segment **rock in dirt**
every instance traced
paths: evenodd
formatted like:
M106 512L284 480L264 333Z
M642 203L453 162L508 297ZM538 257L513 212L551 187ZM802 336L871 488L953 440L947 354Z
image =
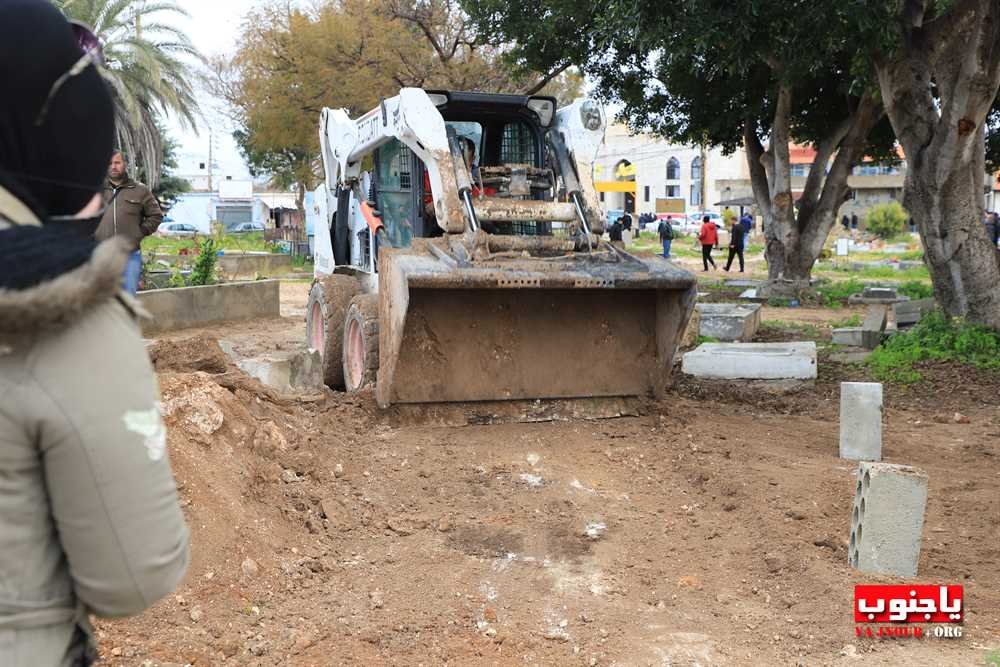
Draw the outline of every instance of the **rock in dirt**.
M782 555L775 553L765 554L764 561L768 571L773 573L782 569L786 563L785 559Z
M212 374L222 374L233 369L231 362L215 338L203 334L177 341L163 340L153 343L147 350L156 372L176 372L180 373L201 371Z
M961 413L955 412L952 418L953 423L960 424L966 424L970 423L970 419L965 415Z
M857 648L853 645L846 645L840 652L841 656L851 657L855 657L857 654Z
M193 622L197 622L201 621L204 616L204 614L201 608L197 606L190 610L189 617Z
M244 575L252 578L257 576L260 570L258 564L252 558L246 558L241 565L241 569Z
M282 471L280 477L281 481L285 483L293 483L300 482L301 478L294 471L287 469Z

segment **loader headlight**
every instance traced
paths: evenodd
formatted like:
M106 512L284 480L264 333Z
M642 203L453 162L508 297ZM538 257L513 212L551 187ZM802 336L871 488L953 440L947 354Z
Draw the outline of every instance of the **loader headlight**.
M584 127L590 131L596 131L600 129L603 122L601 110L598 104L591 99L587 99L581 105L580 109L581 121Z

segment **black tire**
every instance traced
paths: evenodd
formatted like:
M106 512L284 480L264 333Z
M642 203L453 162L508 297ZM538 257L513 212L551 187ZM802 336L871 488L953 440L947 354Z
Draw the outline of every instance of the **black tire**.
M343 367L342 371L346 392L359 392L374 385L379 361L378 294L362 294L354 297L347 311L343 327Z
M342 354L343 330L346 312L351 301L361 290L360 284L354 276L335 274L314 281L309 296L306 314L306 346L321 353L324 383L334 389L343 389L344 384Z

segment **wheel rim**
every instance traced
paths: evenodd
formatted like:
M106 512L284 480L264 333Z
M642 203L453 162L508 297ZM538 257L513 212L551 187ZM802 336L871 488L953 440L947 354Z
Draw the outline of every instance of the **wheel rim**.
M359 388L363 377L365 365L364 350L361 328L357 320L352 320L349 325L347 340L347 348L346 352L347 366L347 371L349 388Z
M312 348L319 351L321 355L325 353L324 344L324 325L321 306L319 302L315 302L312 307L310 340Z

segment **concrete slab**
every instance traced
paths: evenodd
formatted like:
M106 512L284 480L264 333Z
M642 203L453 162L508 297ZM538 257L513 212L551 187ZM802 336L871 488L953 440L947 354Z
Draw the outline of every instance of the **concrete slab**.
M896 291L894 288L886 287L865 287L862 294L863 298L874 299L895 300L898 296Z
M721 379L757 379L762 380L785 379L813 379L817 378L816 347L813 341L786 343L707 343L684 355L682 365L682 372L698 377Z
M881 383L842 382L840 401L840 429L839 450L840 458L861 461L881 461L883 393Z
M305 350L296 352L272 355L264 357L241 359L237 361L238 366L246 373L256 378L266 385L284 393L303 390L317 391L323 388L322 364L320 353L315 350Z
M897 328L900 327L912 326L918 322L925 316L934 310L936 306L935 298L928 298L898 303L893 305L893 315Z
M716 338L721 341L738 341L747 342L751 340L759 328L761 306L757 304L744 304L707 303L695 305L700 315L700 335Z
M834 362L846 364L860 364L865 362L873 353L869 350L865 350L858 347L846 349L830 354L829 359Z
M763 284L762 281L747 279L731 279L725 281L725 285L731 287L758 288Z
M910 577L916 577L928 489L928 477L926 473L913 467L874 462L862 462L857 471L848 554L849 563L861 572Z
M750 288L741 293L739 297L742 300L750 301L756 303L765 303L768 298L758 295L758 289L754 288Z
M835 344L856 347L863 347L862 327L845 327L832 329L832 342Z
M280 317L279 281L269 280L180 288L145 291L138 294L138 298L143 307L152 315L152 319L142 321L143 335L167 331L240 320Z
M877 304L869 307L862 325L862 347L869 349L874 349L881 343L883 332L885 331L888 317L888 309L886 305Z

